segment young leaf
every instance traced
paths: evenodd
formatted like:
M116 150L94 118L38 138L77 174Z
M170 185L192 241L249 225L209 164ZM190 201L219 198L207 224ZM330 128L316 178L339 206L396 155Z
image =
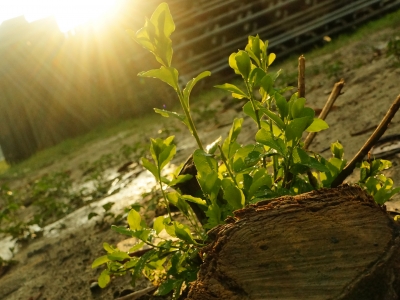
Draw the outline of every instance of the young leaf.
M259 110L266 115L275 122L275 123L281 130L285 130L286 125L285 124L279 116L278 116L274 113L268 109L263 107L260 107Z
M96 259L95 260L92 264L92 268L95 268L101 265L110 261L110 260L107 255L105 255L100 257L99 257Z
M344 154L344 150L342 145L337 141L338 142L332 143L330 148L332 153L335 158L342 159Z
M204 71L195 78L191 79L187 84L183 92L184 96L184 102L187 108L189 108L189 98L192 90L196 83L202 79L211 75L211 72L207 71Z
M289 110L289 106L287 102L285 97L278 93L275 93L274 96L275 101L277 106L282 120L283 120L288 117Z
M141 223L141 217L139 213L135 210L131 209L129 213L127 219L129 226L131 230L139 230L142 228Z
M103 270L98 279L98 284L101 288L105 288L108 284L110 282L110 278L109 271L107 270Z
M318 132L326 129L329 128L328 124L323 120L318 118L314 118L313 122L306 129L307 132Z
M247 52L240 50L235 56L237 67L239 71L245 80L247 80L249 77L251 69L251 61L249 56Z
M156 292L157 295L161 296L166 295L172 291L174 287L174 283L177 281L173 279L168 279L161 284Z
M215 203L213 203L213 204L209 206L207 212L206 210L206 214L208 218L207 225L206 223L205 228L209 228L208 229L216 227L218 225L223 223L221 220L221 210L219 206Z
M122 261L126 259L130 259L130 257L126 252L120 251L116 251L114 252L109 254L106 256L110 259L108 260L117 261Z
M207 206L207 205L206 201L200 198L191 196L192 195L183 195L180 197L186 201L192 202L198 204L198 205Z
M267 129L262 128L257 132L256 137L256 141L264 145L276 150L280 155L285 156L287 151L286 147L282 140L278 138L274 139L270 131L265 130Z
M167 110L154 108L154 111L164 117L172 117L177 119L185 123L186 117L185 115L174 112L168 111Z
M223 145L222 146L222 150L225 156L229 159L233 156L236 151L240 146L236 143L235 143L239 134L241 130L243 121L244 120L243 118L237 119L239 118L235 118L234 120L228 136L224 141Z
M164 221L165 217L164 216L160 216L155 219L153 224L153 228L156 232L156 234L159 234L165 227Z
M142 158L142 164L147 170L151 172L158 182L159 179L160 181L159 173L157 167L153 164L147 159L143 157Z
M218 149L218 145L219 146L222 139L221 135L220 137L210 144L206 146L206 152L209 154L214 154L217 149Z
M178 80L178 72L175 68L162 66L160 69L155 69L147 71L141 72L137 75L141 77L157 78L174 88L175 91L178 91L179 87Z
M245 203L245 198L243 193L232 181L232 180L226 178L222 180L222 188L224 193L223 197L229 204L232 208L234 210L241 209L244 207Z
M236 86L232 84L226 83L222 85L218 85L214 86L214 87L228 91L241 96L243 98L249 98L250 96L246 93Z
M264 150L262 146L260 145L252 145L250 144L237 150L234 156L233 161L233 170L236 172L240 172L246 169L255 165L261 160Z
M290 122L286 127L285 132L286 137L288 141L295 141L301 138L303 133L312 121L313 120L308 117L301 117L303 118L298 118L291 121Z
M107 243L105 242L103 243L103 247L108 253L112 253L116 251L116 249L115 249Z
M270 53L268 59L268 66L270 66L274 61L276 57L275 53Z
M183 224L180 223L176 221L174 222L175 232L176 236L180 239L190 244L194 244L196 243L194 240L189 228Z
M142 255L136 264L134 269L133 276L135 278L139 278L147 262L147 261L156 251L157 250L153 249L143 254L145 255Z

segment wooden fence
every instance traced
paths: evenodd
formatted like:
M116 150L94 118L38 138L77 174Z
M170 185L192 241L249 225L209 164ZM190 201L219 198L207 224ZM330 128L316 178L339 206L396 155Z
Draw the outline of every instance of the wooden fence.
M138 29L143 23L145 15L149 16L160 0L135 1L126 1L126 6L107 25L100 28L87 26L78 28L75 32L64 35L58 31L55 19L46 19L29 24L21 17L3 23L0 27L0 144L7 162L16 162L28 157L38 150L51 146L67 138L87 132L97 125L114 120L133 117L151 108L174 102L168 86L157 85L157 89L151 88L136 76L139 71L156 67L154 59L131 41L125 32L126 28ZM185 81L203 70L209 70L213 73L212 80L221 82L221 76L229 76L228 55L247 44L247 35L259 34L261 38L269 40L270 49L280 56L289 54L322 40L323 36L337 33L359 24L371 18L400 8L400 0L245 0L167 0L176 23L176 31L173 35L174 51L174 63Z

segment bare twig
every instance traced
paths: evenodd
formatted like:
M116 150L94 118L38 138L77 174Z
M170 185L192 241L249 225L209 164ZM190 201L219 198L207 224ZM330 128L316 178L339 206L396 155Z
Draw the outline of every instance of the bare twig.
M305 97L305 57L302 55L301 55L298 60L298 96L301 97Z
M398 110L400 106L400 95L398 95L396 99L389 109L385 116L382 120L377 128L355 156L347 165L338 175L331 184L331 188L336 187L342 183L353 171L357 163L361 161L370 150L381 137L386 130L388 125Z
M156 290L159 287L153 286L135 292L122 297L115 299L118 300L134 300L139 298L142 296L152 292Z
M328 99L319 116L320 119L325 120L325 119L328 115L334 103L340 94L341 91L344 85L344 81L342 78L339 82L335 83L335 84L331 93ZM312 132L308 134L304 143L304 149L308 149L308 148L317 134L317 132Z

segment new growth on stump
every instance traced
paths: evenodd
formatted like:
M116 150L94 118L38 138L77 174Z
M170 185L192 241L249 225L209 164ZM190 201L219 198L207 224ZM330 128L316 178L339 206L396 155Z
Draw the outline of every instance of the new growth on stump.
M234 99L247 100L242 109L247 118L235 118L226 138L219 137L210 145L204 147L192 118L190 103L191 92L197 82L211 75L208 71L202 72L181 88L178 71L173 66L173 49L170 37L176 28L167 4L162 2L138 32L128 31L134 40L152 53L161 66L157 69L141 72L138 76L157 78L172 87L176 93L182 108L182 112L154 109L159 115L179 119L188 129L198 146L179 173L165 175L164 169L176 154L175 137L151 139L150 149L151 159L142 158L142 165L155 176L168 214L156 218L151 225L146 223L137 210L131 210L127 217L128 226L112 226L113 230L138 240L137 244L126 253L104 242L106 254L96 259L92 267L105 266L98 280L100 287L108 286L112 276L131 274L133 285L139 277L147 277L157 288L156 295L172 294L174 300L191 290L188 299L264 299L265 295L277 296L277 291L288 292L288 283L296 283L298 289L318 295L328 289L335 295L366 285L369 279L362 281L363 271L351 272L343 265L333 272L334 266L352 246L347 243L364 235L357 232L356 222L370 224L375 219L380 225L371 229L377 239L381 231L386 237L375 246L371 236L362 240L359 245L372 247L368 262L357 264L358 268L371 267L372 262L393 262L392 247L397 247L397 229L379 207L400 189L393 187L393 181L381 173L391 165L389 161L379 160L363 161L360 155L355 160L360 166L359 187L344 187L328 189L343 182L349 169L355 167L354 158L347 166L342 145L338 141L331 145L332 156L328 159L307 149L316 133L329 127L324 119L343 86L343 81L338 82L320 116L316 118L314 110L306 106L305 91L305 57L299 58L299 78L298 91L286 96L294 87L276 88L275 83L281 72L271 73L269 69L277 55L268 52L268 41L261 40L259 36L249 36L245 48L231 54L228 59L229 66L244 80L242 85L224 84L215 86L231 93ZM256 122L255 142L244 145L237 142L244 121ZM180 223L170 212L170 205L177 207L186 221ZM385 128L398 107L399 97L390 115L379 128ZM362 248L348 252L355 261ZM302 271L311 273L300 281ZM353 220L346 217L347 208L351 212ZM289 259L290 252L297 258L296 262ZM330 264L332 268L323 270L321 266ZM341 271L347 275L339 280ZM301 250L306 245L310 251ZM263 285L260 280L268 282Z

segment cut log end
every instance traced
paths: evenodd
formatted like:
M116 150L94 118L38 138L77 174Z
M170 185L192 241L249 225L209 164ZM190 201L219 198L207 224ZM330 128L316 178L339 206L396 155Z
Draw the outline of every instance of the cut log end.
M325 189L293 197L288 196L268 201L263 201L235 213L236 222L220 226L214 230L215 240L204 250L205 260L198 275L198 280L193 284L187 299L195 300L220 299L351 299L397 299L400 292L400 248L399 227L361 188L344 185L334 189Z

